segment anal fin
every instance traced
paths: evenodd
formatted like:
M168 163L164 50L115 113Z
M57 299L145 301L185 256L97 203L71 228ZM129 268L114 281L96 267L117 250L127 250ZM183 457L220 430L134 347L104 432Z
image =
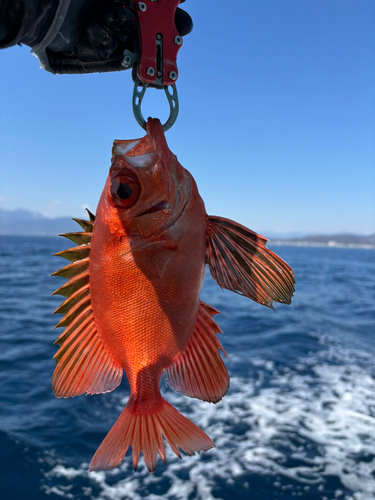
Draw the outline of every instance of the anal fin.
M217 337L217 333L221 333L220 328L212 317L219 312L204 302L200 301L194 332L187 346L179 355L172 365L164 370L164 376L166 381L171 388L188 396L209 402L216 403L221 400L226 393L229 387L229 378L228 373L220 355L219 348L227 356L225 351Z

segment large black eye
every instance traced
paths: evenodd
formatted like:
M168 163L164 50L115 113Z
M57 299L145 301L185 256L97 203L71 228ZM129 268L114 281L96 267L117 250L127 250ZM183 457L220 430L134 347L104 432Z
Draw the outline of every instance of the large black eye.
M123 168L111 178L111 183L109 187L109 194L111 202L116 206L122 208L130 208L136 203L140 195L141 187L136 174L129 169Z
M130 198L132 194L132 190L133 191L130 185L126 183L121 183L123 184L120 184L117 190L117 194L122 200L126 200Z

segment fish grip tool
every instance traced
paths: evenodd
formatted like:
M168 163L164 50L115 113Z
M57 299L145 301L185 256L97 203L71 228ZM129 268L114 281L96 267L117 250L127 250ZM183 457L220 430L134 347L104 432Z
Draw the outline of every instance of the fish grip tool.
M134 116L142 128L146 129L146 121L143 117L141 107L143 98L148 87L152 87L164 90L170 107L170 114L163 126L164 133L176 122L179 110L179 105L177 89L175 83L178 77L177 60L177 54L183 43L182 37L178 32L175 22L175 16L180 0L147 0L143 1L135 0L134 7L138 21L139 45L139 54L124 54L124 64L133 64L138 57L138 62L135 68L135 78L132 104Z
M137 77L135 82L132 100L133 113L137 121L142 128L146 129L147 123L142 114L141 106L143 98L148 87L148 84L140 81L138 77ZM175 84L164 88L165 93L170 107L170 112L169 116L167 120L162 126L164 132L170 129L175 122L177 118L179 110L179 106L177 88Z

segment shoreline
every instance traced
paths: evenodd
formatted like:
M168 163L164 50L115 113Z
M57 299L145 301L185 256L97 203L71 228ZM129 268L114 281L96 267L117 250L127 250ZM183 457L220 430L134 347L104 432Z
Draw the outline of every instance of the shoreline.
M293 246L310 247L333 248L361 249L370 249L375 250L375 245L371 244L359 243L347 243L347 244L334 241L328 241L327 243L321 242L292 241L290 240L273 240L269 239L267 243L271 245L280 246Z
M359 249L366 249L375 250L375 244L359 243L343 243L332 240L325 242L315 242L299 240L275 239L267 239L267 244L277 246L290 246L305 247L328 248L336 248ZM41 233L27 234L4 233L0 233L0 237L46 237L57 238L62 234Z

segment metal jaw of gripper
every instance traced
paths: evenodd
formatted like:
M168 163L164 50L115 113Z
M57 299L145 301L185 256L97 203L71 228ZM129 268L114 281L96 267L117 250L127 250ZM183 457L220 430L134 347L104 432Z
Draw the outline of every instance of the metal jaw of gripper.
M135 81L132 102L133 113L137 121L142 128L146 130L146 121L143 117L141 107L143 99L149 84L141 81L137 75ZM169 104L170 110L169 118L167 120L162 126L164 132L170 129L175 122L177 118L179 110L179 104L176 84L174 82L172 85L164 86L163 87L165 93Z

